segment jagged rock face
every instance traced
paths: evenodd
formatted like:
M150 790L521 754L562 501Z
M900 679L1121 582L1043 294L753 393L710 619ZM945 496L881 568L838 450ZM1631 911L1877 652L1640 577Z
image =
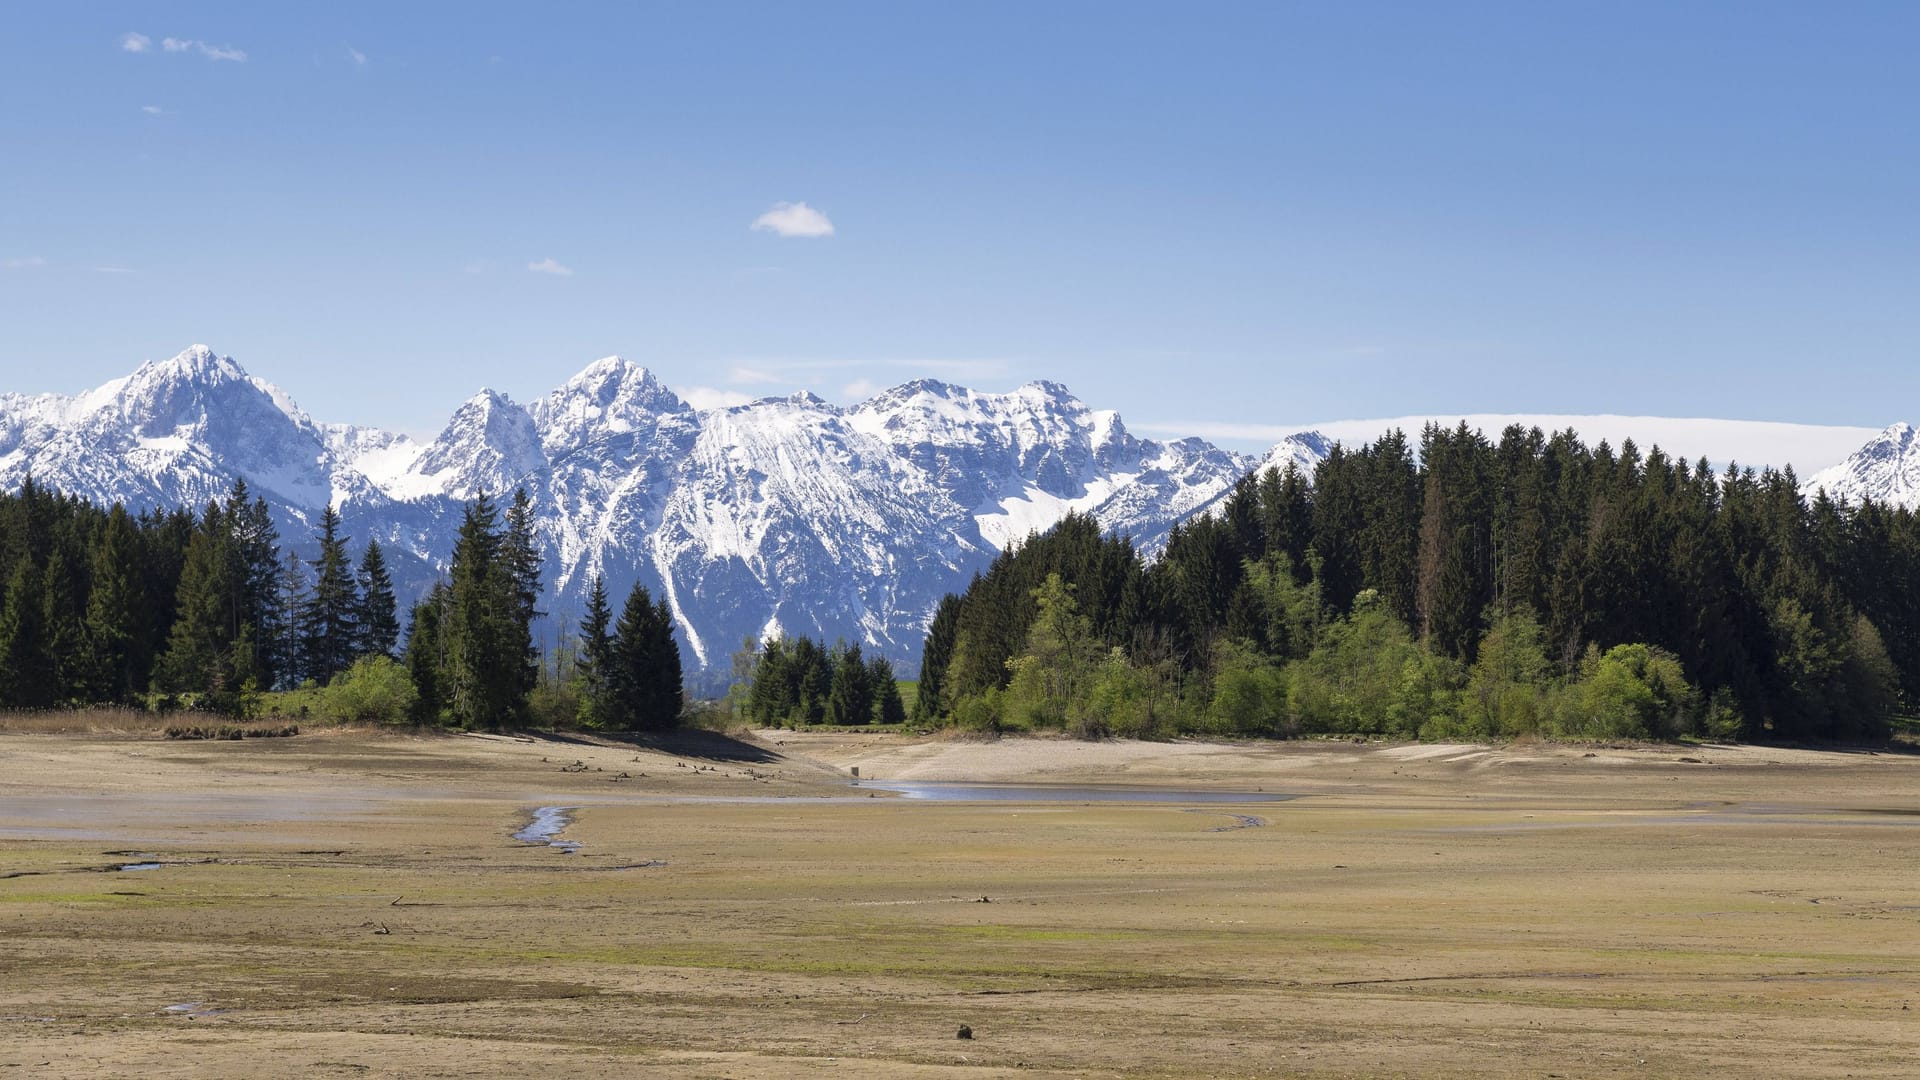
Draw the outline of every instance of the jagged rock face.
M284 394L201 345L79 397L0 395L0 483L17 486L28 474L57 489L139 509L203 504L242 477L274 507L285 542L304 547L322 507L337 504L355 546L372 536L387 547L399 589L418 594L443 572L465 501L484 490L503 502L523 486L532 499L547 561L547 612L563 625L575 621L594 576L604 576L617 605L636 582L672 602L691 667L723 672L743 640L782 631L858 641L913 669L933 606L1008 545L1079 510L1156 551L1174 523L1215 506L1253 461L1195 439L1160 443L1131 436L1114 412L1091 410L1056 383L1037 382L1006 394L986 394L934 381L911 382L845 411L806 393L702 413L692 409L644 368L614 356L598 361L529 407L487 389L465 403L430 444L369 428L317 424ZM1266 461L1296 460L1309 469L1326 453L1325 440L1311 433L1280 444Z
M1916 429L1904 422L1894 424L1841 463L1814 474L1804 485L1805 494L1812 496L1823 490L1832 498L1858 504L1870 499L1877 503L1908 508L1920 508L1920 439L1916 439Z
M235 363L197 345L170 360L148 363L130 375L78 397L0 398L1 430L18 434L18 441L0 461L0 481L14 487L29 474L50 486L103 503L122 501L136 507L198 506L227 492L235 475L244 475L255 492L290 507L315 508L334 498L331 453L318 426L272 386L249 378Z
M893 389L849 411L848 419L858 429L884 440L971 514L983 541L999 550L1075 511L1091 513L1110 529L1133 535L1150 549L1172 524L1230 487L1249 468L1247 460L1195 439L1165 445L1133 437L1113 411L1092 411L1058 383L1035 382L1007 394L985 394L931 380L921 380Z

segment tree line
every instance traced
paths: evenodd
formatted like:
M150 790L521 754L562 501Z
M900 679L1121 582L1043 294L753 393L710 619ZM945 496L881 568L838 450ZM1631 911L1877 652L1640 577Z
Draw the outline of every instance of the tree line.
M804 636L768 638L749 656L747 669L736 674L746 691L738 706L747 718L762 725L815 724L855 725L904 723L907 713L891 661L880 655L865 660L859 645L840 642L828 648Z
M1078 515L1002 554L961 593L944 598L929 624L915 717L980 727L1060 726L1091 733L1197 730L1252 733L1367 732L1436 737L1540 732L1610 737L1704 735L1753 740L1883 740L1899 704L1920 694L1920 522L1911 510L1803 498L1792 470L1712 469L1625 444L1586 446L1574 433L1510 427L1496 441L1464 425L1424 429L1417 450L1400 431L1353 450L1338 446L1309 475L1291 466L1243 479L1215 512L1178 526L1155 561Z
M202 709L238 715L258 711L269 694L307 688L323 690L343 715L484 728L520 727L536 721L530 702L551 671L532 637L543 582L530 502L519 490L504 515L484 493L465 507L448 574L413 610L403 650L394 587L379 542L368 539L356 563L332 506L321 514L312 560L283 549L267 503L241 481L200 510L130 512L53 492L28 479L18 492L0 496L0 708L39 709L101 705ZM568 665L570 716L540 720L630 729L672 727L681 713L681 668L670 612L637 586L618 625L611 626L604 588L598 580L579 660Z

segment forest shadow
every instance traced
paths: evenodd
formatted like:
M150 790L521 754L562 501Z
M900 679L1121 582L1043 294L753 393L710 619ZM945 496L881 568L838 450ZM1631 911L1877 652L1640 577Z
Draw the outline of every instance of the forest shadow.
M753 743L711 730L686 728L662 732L596 732L591 735L564 732L526 731L525 736L540 742L579 746L618 744L686 757L720 762L770 764L786 759L783 755Z

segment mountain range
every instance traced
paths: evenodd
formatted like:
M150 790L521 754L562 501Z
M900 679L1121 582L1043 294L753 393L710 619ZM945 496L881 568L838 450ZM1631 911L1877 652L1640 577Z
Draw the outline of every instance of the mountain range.
M1037 382L997 395L930 380L907 383L847 409L805 393L707 411L693 409L642 367L615 356L597 361L542 398L524 405L489 389L462 403L432 441L312 419L284 392L203 345L79 395L0 395L0 484L15 488L29 476L59 491L138 509L204 505L242 479L272 507L285 544L304 550L324 507L335 505L356 551L370 537L383 543L401 592L416 596L443 574L465 503L484 491L501 500L523 486L531 496L545 561L551 634L576 618L594 576L603 575L616 603L636 581L671 601L691 668L724 668L742 640L783 631L858 642L913 669L932 609L1007 546L1077 510L1152 551L1178 522L1213 505L1260 460L1193 439L1158 442L1132 436L1115 412L1090 409L1058 383ZM1310 431L1281 442L1265 460L1316 464L1329 444Z
M907 383L846 409L804 392L720 409L695 410L641 366L615 356L596 361L549 394L525 405L489 389L462 403L430 442L371 428L317 422L281 390L203 345L76 396L0 394L0 484L15 488L28 477L64 492L139 510L204 505L242 479L272 507L285 544L306 550L322 509L335 505L355 548L374 537L386 548L404 601L442 576L465 503L483 492L503 499L522 486L531 495L545 561L550 634L576 620L593 577L603 575L616 604L636 582L671 601L691 669L722 670L743 640L784 631L858 642L913 669L933 606L1009 545L1078 511L1154 552L1178 522L1213 508L1248 471L1294 462L1309 472L1333 444L1315 431L1288 436L1261 457L1242 455L1194 438L1160 442L1135 437L1113 411L1091 409L1058 383L1041 381L995 395L928 379ZM1841 498L1920 506L1920 439L1899 423L1805 485Z

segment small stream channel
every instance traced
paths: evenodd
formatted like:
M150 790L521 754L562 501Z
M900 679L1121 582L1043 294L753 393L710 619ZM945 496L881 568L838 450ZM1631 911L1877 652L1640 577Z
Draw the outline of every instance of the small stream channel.
M513 838L526 843L547 846L566 854L577 853L581 846L578 842L559 839L559 835L572 823L571 813L579 807L559 806L545 806L535 809L531 822L521 830L513 834Z

